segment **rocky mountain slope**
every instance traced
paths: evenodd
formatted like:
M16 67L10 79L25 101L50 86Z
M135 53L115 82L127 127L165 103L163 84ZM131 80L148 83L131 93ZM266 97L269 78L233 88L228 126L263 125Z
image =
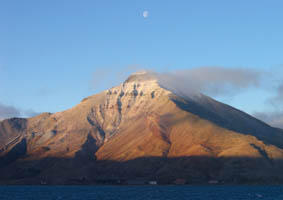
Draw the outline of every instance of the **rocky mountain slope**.
M108 183L112 181L141 179L146 180L157 180L161 183L171 183L177 179L183 179L190 183L206 183L211 180L218 180L228 183L283 182L282 168L283 164L283 135L282 131L269 126L245 113L202 94L184 94L164 83L160 83L154 74L144 73L138 73L130 76L125 82L118 86L84 99L76 106L68 110L52 114L46 113L27 119L10 119L0 122L0 183L5 184L81 184Z

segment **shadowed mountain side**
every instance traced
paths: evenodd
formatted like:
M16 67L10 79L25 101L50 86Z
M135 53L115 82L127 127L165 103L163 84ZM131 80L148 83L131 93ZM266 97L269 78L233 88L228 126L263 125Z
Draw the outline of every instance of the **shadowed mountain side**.
M282 183L283 179L282 169L283 165L283 160L275 160L271 163L263 157L258 158L242 157L222 157L218 158L203 156L193 156L191 157L165 158L163 157L144 157L126 161L97 160L97 161L78 158L69 159L65 158L47 158L39 160L21 161L7 166L1 169L0 180L0 184L39 184L43 181L47 184L99 184L103 183L108 184L113 183L117 184L119 181L138 180L147 180L145 181L155 180L162 184L171 184L177 179L185 179L188 184L206 184L212 180L216 180L221 183L230 184L254 184L267 183L271 184Z
M221 127L240 133L252 135L263 141L267 144L272 144L277 146L281 148L283 147L283 131L279 129L271 127L263 122L247 114L228 105L219 102L209 97L202 95L202 97L197 100L196 99L192 100L189 98L184 99L174 95L172 95L171 98L174 103L181 109L194 114L200 117L216 124Z
M87 139L84 144L83 144L81 149L75 153L75 158L77 158L83 160L96 160L96 157L94 156L99 147L95 144L97 144L97 141L89 134L87 137Z
M15 161L20 158L24 157L26 154L27 150L27 146L26 139L24 138L11 149L8 153L1 157L0 158L0 167L2 167L11 163Z

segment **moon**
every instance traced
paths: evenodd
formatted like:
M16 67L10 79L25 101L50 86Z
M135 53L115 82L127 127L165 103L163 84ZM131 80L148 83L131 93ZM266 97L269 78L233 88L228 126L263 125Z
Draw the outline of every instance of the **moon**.
M150 13L146 10L142 12L144 13L142 14L144 18L147 18L149 14Z

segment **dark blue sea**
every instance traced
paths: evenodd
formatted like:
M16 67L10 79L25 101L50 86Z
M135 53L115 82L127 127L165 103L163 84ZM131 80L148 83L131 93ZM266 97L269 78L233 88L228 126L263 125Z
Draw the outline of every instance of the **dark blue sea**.
M212 200L268 200L283 200L283 186L0 186L0 199L7 200L83 200L156 200Z

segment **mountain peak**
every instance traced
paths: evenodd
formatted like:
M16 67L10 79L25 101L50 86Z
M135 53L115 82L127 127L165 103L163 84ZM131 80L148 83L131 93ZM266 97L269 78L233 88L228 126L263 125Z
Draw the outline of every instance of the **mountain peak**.
M122 84L124 89L128 88L132 89L134 87L136 90L136 85L141 85L145 86L142 88L147 88L147 90L152 90L161 89L165 90L170 93L172 93L180 97L187 99L196 99L203 98L203 95L198 91L193 88L188 87L183 85L180 81L173 77L169 76L165 74L157 73L149 71L144 70L142 71L136 72L130 75Z
M132 74L121 84L106 91L108 95L109 94L117 94L115 98L119 98L121 100L130 100L127 98L136 97L142 97L151 96L155 93L156 94L164 94L169 92L171 91L164 90L158 83L158 79L157 74L152 72L146 71L141 71ZM113 97L116 95L112 96Z
M152 72L146 71L138 71L140 72L136 72L132 74L126 79L125 83L132 82L142 82L146 81L157 80L156 74Z

